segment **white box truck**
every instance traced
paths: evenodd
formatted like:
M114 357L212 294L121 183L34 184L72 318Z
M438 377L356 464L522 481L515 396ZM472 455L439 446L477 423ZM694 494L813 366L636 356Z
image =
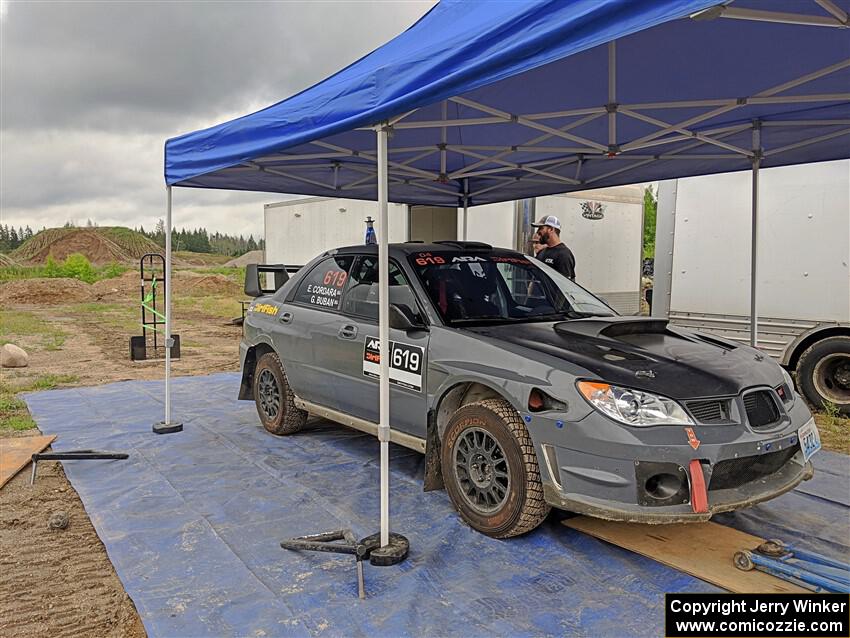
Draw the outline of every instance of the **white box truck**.
M560 218L563 227L561 237L576 255L577 282L602 297L621 314L639 313L642 257L643 189L638 186L625 186L471 207L464 221L462 209L390 204L389 242L451 240L466 238L531 254L531 222L542 216L554 215ZM302 198L264 205L266 259L269 263L304 264L321 252L336 247L364 242L365 220L369 216L376 218L376 204L370 201L322 198Z
M757 236L757 346L795 374L798 387L817 408L828 401L850 414L850 207L850 162L846 160L760 170ZM659 184L653 315L667 316L676 324L718 335L745 344L750 338L751 173L739 172L666 181Z

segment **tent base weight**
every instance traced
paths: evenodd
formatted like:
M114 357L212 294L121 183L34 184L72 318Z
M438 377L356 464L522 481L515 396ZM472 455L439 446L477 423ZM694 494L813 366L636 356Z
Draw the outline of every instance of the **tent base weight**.
M166 434L180 432L183 430L183 424L170 422L171 423L159 422L152 426L152 431L157 434Z

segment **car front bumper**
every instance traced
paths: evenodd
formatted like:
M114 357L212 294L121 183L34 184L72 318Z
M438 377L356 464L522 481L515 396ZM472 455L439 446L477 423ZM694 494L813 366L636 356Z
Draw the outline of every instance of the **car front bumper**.
M709 520L714 514L745 508L781 495L814 476L811 463L804 462L797 435L798 430L812 418L799 399L784 424L768 432L757 432L743 425L694 426L689 434L684 427L624 428L595 413L574 424L535 417L529 425L537 450L546 501L556 508L610 520L651 523L697 522ZM691 501L691 472L701 470L707 491L708 511L697 511Z

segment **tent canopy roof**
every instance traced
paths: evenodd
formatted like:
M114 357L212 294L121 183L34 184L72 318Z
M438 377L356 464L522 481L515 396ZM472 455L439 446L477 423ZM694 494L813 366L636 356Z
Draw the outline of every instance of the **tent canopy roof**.
M763 167L850 158L850 0L739 0L719 6L715 0L534 0L525 2L442 1L408 30L355 63L309 89L258 112L166 141L165 174L168 185L377 199L374 125L390 122L389 197L395 202L458 206L467 194L469 205L636 182L746 169L757 154Z

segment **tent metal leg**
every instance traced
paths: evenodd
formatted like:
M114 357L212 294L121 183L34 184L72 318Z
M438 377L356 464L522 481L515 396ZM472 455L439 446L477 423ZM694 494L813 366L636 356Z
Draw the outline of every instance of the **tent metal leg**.
M378 204L379 236L378 249L379 263L379 314L380 368L379 395L380 399L378 436L380 443L380 523L381 545L387 545L389 541L389 443L390 436L389 413L390 390L389 385L389 372L390 366L389 335L388 236L388 168L387 159L388 131L382 126L377 132Z
M760 125L756 121L753 128L752 188L751 231L751 243L750 320L750 343L751 347L757 347L758 333L757 295L758 291L757 279L758 245L758 207L759 185L759 174L761 154L760 145Z
M463 241L468 241L468 210L469 190L468 179L464 179L463 215L462 236Z
M388 272L389 268L388 245L389 224L388 215L388 130L385 122L377 129L378 207L379 230L378 235L379 315L380 365L379 394L379 417L378 437L380 444L380 533L361 541L367 543L372 539L378 538L380 545L370 553L370 561L373 565L386 566L398 564L406 558L409 546L408 540L403 536L389 531L389 454L390 428L390 379L389 298Z
M163 422L154 424L153 431L158 434L164 434L182 431L183 427L182 423L172 423L171 418L171 349L174 344L171 334L171 319L172 315L171 292L172 248L171 244L172 226L172 186L166 186L167 198L165 229L165 270L164 275L165 289L165 413Z

